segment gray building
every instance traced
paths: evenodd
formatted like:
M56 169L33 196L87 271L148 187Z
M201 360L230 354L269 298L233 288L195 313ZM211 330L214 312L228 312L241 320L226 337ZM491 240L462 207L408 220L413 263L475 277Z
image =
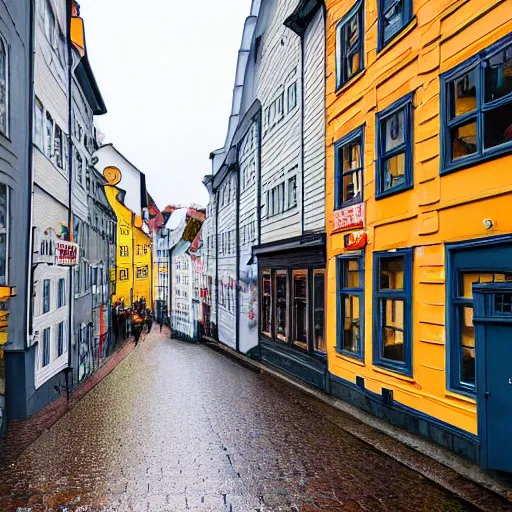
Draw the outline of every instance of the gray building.
M27 334L29 249L30 215L30 162L29 153L31 117L30 96L32 79L31 46L31 2L21 2L17 0L6 0L0 3L0 297L0 430L4 427L10 410L16 407L16 393L25 387L23 365ZM21 363L21 372L17 372L17 364Z

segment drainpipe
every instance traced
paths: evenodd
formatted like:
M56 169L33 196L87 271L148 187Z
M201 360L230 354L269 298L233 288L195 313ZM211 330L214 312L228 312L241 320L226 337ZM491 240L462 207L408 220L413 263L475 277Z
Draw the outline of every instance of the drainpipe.
M219 207L217 194L212 183L212 190L214 195L215 201L215 236L216 246L215 269L215 301L216 307L215 312L216 322L215 320L216 330L216 337L218 342L218 334L219 326L218 322L219 312L219 284L218 279L219 261L218 252L219 248L218 231L218 225Z
M236 172L236 204L235 221L236 233L235 237L236 251L236 259L235 300L235 307L236 315L235 319L236 325L235 333L236 337L236 351L240 352L240 258L240 231L239 227L240 221L240 173L238 164L234 164L234 169ZM238 155L239 145L237 151L237 163L238 161Z
M305 58L305 54L304 33L302 33L300 37L301 53L301 124L300 128L301 132L301 210L301 231L304 236L305 229L305 214L304 210L305 190L305 171L304 167L305 163L304 138L305 114L305 94L304 90L305 80L304 74L305 64L304 66Z
M257 246L261 245L261 179L261 170L262 138L262 110L261 105L256 120L258 129L257 150L257 174L256 178L257 182L257 188L256 192L257 204L256 206L257 210L257 222L258 226L257 231Z

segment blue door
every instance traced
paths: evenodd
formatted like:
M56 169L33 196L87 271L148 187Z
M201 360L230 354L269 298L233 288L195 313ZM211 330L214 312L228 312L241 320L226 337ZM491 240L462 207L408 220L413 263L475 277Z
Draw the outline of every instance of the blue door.
M482 285L474 285L475 311L474 321L476 332L477 372L478 427L481 444L481 465L485 468L512 472L512 304L512 283L490 283Z

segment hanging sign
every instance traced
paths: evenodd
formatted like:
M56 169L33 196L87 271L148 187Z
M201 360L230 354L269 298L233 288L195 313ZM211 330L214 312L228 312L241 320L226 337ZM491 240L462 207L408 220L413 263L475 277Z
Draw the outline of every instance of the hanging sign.
M344 230L355 229L364 227L364 220L365 210L364 203L360 203L334 212L334 227L333 232L343 231Z
M60 266L74 266L78 264L79 260L79 247L75 243L59 239L54 230L50 229L42 233L39 231L36 232L34 247L34 263L43 263Z
M367 233L364 231L356 231L351 233L344 236L344 243L345 249L351 250L355 250L364 248L367 244Z

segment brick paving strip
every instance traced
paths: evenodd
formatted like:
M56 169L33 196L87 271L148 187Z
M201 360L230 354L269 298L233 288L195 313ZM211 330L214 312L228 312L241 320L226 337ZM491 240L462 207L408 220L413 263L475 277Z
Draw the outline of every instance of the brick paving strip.
M77 388L71 392L69 401L65 394L39 411L27 420L14 420L9 423L7 431L0 444L0 468L14 463L28 447L39 438L42 433L50 428L79 402L88 393L107 376L134 350L135 346L131 340L126 340L103 364L96 372Z
M447 450L428 441L389 424L306 383L247 357L218 342L212 340L205 343L208 347L219 352L250 370L279 380L293 386L333 407L333 413L328 420L376 450L385 454L477 509L492 512L499 510L512 510L512 482L503 478L494 479L478 467ZM307 408L307 404L300 405Z

